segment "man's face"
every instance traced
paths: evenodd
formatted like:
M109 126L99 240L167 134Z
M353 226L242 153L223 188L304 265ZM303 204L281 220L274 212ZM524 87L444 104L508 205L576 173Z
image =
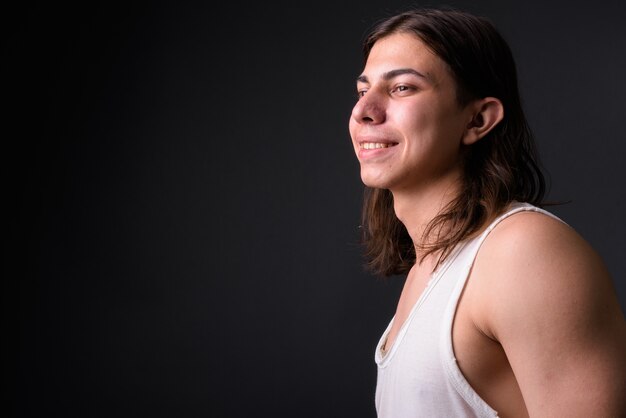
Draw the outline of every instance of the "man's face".
M427 48L425 44L414 35L405 32L388 36L377 41L371 50L365 67L357 82L357 88L360 97L352 111L349 126L355 152L360 162L362 180L367 186L402 191L413 191L436 184L459 180L461 171L461 160L460 149L464 133L472 118L469 108L460 106L456 99L456 84L445 63Z

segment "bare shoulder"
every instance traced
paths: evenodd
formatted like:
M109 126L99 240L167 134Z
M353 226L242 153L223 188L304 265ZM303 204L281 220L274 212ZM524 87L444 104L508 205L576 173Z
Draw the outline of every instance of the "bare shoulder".
M586 240L567 224L545 214L531 211L524 211L513 215L503 220L487 237L477 257L475 269L481 282L491 290L483 289L490 298L489 302L502 304L512 307L519 301L529 310L532 306L535 312L544 312L552 309L559 311L562 316L568 311L573 315L588 315L590 310L605 306L607 302L619 309L611 278L602 259Z
M502 221L490 234L485 241L482 252L488 254L492 259L501 260L507 264L513 263L518 267L518 263L526 263L531 258L536 263L547 263L552 265L556 263L565 263L571 268L588 266L598 273L606 273L601 259L595 251L572 227L561 221L543 213L532 211L523 211L510 216Z
M621 393L626 389L626 324L609 274L600 256L576 231L566 224L545 214L527 211L515 214L505 219L488 235L479 251L468 286L473 308L473 319L483 333L501 344L517 379L530 412L545 408L547 403L570 403L581 411L590 411L587 407L601 403L606 406L607 415L618 411L626 413ZM567 394L582 392L584 396L572 397Z

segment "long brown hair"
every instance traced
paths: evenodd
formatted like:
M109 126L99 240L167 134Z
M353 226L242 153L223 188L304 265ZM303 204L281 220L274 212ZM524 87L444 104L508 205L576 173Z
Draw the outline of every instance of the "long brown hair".
M446 259L457 244L480 231L486 222L501 212L514 200L540 205L545 191L545 184L532 134L522 109L518 86L516 67L510 48L491 22L485 18L452 9L419 9L402 13L384 20L374 27L364 41L363 47L366 60L374 44L382 38L395 33L412 33L420 39L440 58L446 62L457 85L457 101L464 106L474 99L486 97L496 97L503 103L505 117L488 135L471 145L464 147L463 169L464 173L459 195L444 208L427 226L423 236L436 238L418 245L423 258L430 254L440 254L436 266ZM376 273L387 276L407 273L416 261L415 245L404 226L395 215L392 194L388 189L365 188L362 219L363 241L368 267Z

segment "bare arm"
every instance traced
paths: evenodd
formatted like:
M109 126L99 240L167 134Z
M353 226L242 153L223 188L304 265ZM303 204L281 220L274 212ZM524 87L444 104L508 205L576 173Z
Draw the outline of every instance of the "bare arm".
M500 342L510 363L521 390L530 417L626 417L626 323L620 308L608 273L601 260L586 242L569 227L544 215L536 214L521 214L504 221L484 244L482 273L485 280L482 288L484 300L477 323L485 334Z

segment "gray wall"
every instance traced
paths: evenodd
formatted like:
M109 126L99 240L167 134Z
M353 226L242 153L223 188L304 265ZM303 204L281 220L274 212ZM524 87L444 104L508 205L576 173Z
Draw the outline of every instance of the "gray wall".
M364 272L357 240L362 189L346 126L354 98L354 79L361 69L360 39L376 19L406 8L409 3L348 1L274 6L258 2L244 7L235 2L212 7L207 3L142 7L34 5L7 11L2 69L11 107L5 117L11 131L4 155L11 213L3 292L3 326L13 342L5 348L3 377L13 416L207 416L374 417L375 345L394 310L401 284L398 278L385 282ZM509 41L517 59L524 102L551 180L550 198L573 201L553 210L576 229L598 250L613 276L622 307L626 306L624 207L624 122L626 28L618 2L577 8L568 3L475 1L446 3L490 17Z

